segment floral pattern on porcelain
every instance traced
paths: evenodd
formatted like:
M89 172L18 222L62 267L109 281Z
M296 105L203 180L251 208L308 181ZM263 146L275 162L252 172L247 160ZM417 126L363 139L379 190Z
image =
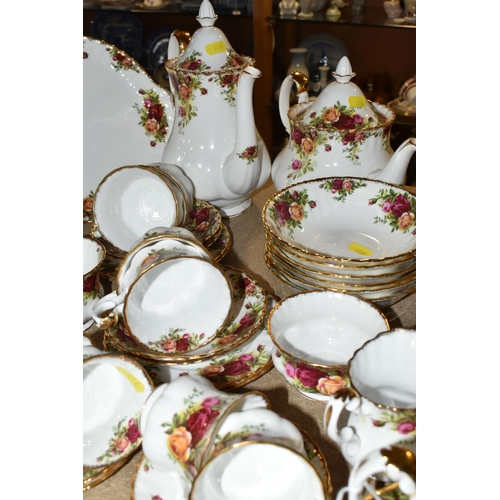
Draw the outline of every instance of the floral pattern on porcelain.
M228 382L233 382L244 377L248 374L255 372L268 363L271 358L264 345L259 344L255 350L250 352L244 352L241 350L235 350L228 354L222 358L218 358L213 361L207 366L197 370L196 374L203 376L211 380L213 384Z
M310 200L306 189L299 191L293 189L287 190L277 197L273 203L269 208L269 215L276 225L277 230L281 233L281 228L286 227L289 237L293 238L294 229L302 229L301 220L308 218L308 213L307 208L314 209L316 206L316 201Z
M90 191L89 195L87 197L83 198L83 221L85 222L89 222L94 220L94 215L93 211L94 205L94 201L95 195L94 191Z
M386 426L391 430L396 431L400 434L407 436L408 435L416 435L416 412L412 410L408 410L395 413L393 412L386 412L382 411L378 419L372 419L372 422L375 427L382 427Z
M143 101L141 106L135 102L132 108L136 109L140 116L140 120L139 124L143 127L147 136L154 138L150 143L151 147L155 147L158 142L162 143L166 141L166 136L168 129L168 125L165 110L161 102L160 97L153 89L143 90L145 89L139 89L138 93L142 96Z
M344 203L347 196L351 195L358 189L362 187L366 187L366 183L363 181L358 181L353 179L342 177L337 178L331 178L324 181L326 182L319 184L319 188L330 192L334 195L333 198L335 200Z
M139 414L138 414L131 418L123 417L112 429L114 436L108 441L108 448L105 453L97 458L97 462L105 464L109 463L126 454L128 454L140 444L141 440L141 435L138 426L138 418Z
M318 393L327 396L332 396L339 390L348 386L347 370L341 366L337 366L328 371L314 367L288 357L276 349L276 357L281 360L286 377L298 390L309 393Z
M193 208L189 213L187 222L184 227L189 230L194 234L198 241L202 242L213 234L214 230L221 222L221 217L219 212L213 206L199 200L194 201Z
M239 80L239 72L234 72L235 68L241 70L241 66L245 63L233 50L228 50L225 65L221 67L222 72L218 72L213 78L208 78L210 83L213 79L216 84L220 86L222 90L220 94L224 96L224 100L232 107L236 106L236 101L235 97L237 89L237 85Z
M385 151L391 152L389 139L390 125L384 127L385 118L381 116L377 125L371 117L367 118L357 113L355 108L345 106L338 103L331 107L324 107L320 113L312 112L309 117L311 121L307 124L299 121L291 120L290 125L291 132L288 146L294 152L295 158L287 169L291 172L287 175L288 183L295 181L309 172L313 172L318 163L313 159L320 152L330 152L335 145L332 141L339 143L344 147L342 151L353 166L361 166L359 155L363 145L369 137L382 137ZM296 118L301 118L302 114Z
M152 350L164 353L172 354L192 350L199 346L205 336L204 333L197 334L193 333L188 333L182 328L170 328L168 335L162 335L159 340L153 341L149 341L147 345Z
M171 421L162 423L161 426L165 428L166 440L169 458L175 463L179 464L190 479L196 476L203 453L204 448L208 445L208 438L214 424L227 406L233 400L222 401L216 397L202 398L204 392L193 388L191 393L183 401L186 406L180 411L174 414Z
M99 277L97 271L86 278L83 283L83 306L87 305L89 301L94 300L100 298L99 285Z
M166 258L170 255L179 256L185 256L189 253L184 248L180 247L175 247L171 248L161 248L158 250L151 250L148 254L139 265L136 270L136 276L138 276L141 272L154 263Z
M237 156L241 159L246 160L248 165L252 164L258 157L258 147L259 146L255 145L254 146L250 146L244 149L241 153L237 153Z
M413 235L416 235L416 198L405 192L403 193L392 188L385 188L379 190L378 194L369 200L367 204L379 206L384 214L382 217L374 216L375 223L388 224L391 228L391 232L398 231L406 233L411 231Z
M110 54L112 62L111 64L113 68L117 71L122 70L131 70L137 73L140 73L140 71L137 63L124 52L120 50L115 47L107 47L106 49Z

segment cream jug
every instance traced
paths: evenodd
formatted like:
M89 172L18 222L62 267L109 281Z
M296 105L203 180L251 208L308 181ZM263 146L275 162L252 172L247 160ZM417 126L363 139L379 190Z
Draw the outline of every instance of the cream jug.
M359 87L350 80L354 77L348 57L343 56L332 75L336 79L326 86L316 100L309 100L307 79L299 72L294 72L285 78L280 90L279 101L279 109L282 122L289 135L288 143L275 159L272 165L271 175L277 191L296 182L319 177L348 176L370 178L403 185L409 161L416 149L416 138L409 138L394 152L390 144L390 130L395 118L395 113L388 107L380 103L368 101ZM290 108L290 92L294 82L297 86L298 103Z
M253 110L253 88L255 79L261 76L261 72L253 66L254 60L236 53L222 31L214 26L217 17L209 0L203 0L197 18L201 26L191 37L188 33L175 30L169 44L168 59L165 63L175 101L175 116L170 137L164 148L161 161L179 166L194 184L196 198L207 201L217 207L223 216L229 217L238 215L251 205L251 194L269 179L271 166L269 154L264 143L255 126Z

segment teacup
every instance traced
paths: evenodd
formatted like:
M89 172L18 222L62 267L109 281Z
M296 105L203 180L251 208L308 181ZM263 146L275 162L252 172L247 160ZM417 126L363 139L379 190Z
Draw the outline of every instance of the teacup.
M416 440L416 331L408 329L396 329L381 333L358 349L348 363L348 376L351 388L342 388L330 398L325 409L324 418L324 426L329 437L338 444L346 461L353 465L375 450L394 444L403 444L411 450L415 450ZM347 412L347 425L339 430L339 424L343 411Z
M188 500L229 500L233 499L244 500L291 500L325 500L329 498L324 484L317 470L307 458L295 450L274 441L253 440L233 444L225 448L214 456L202 467L195 479Z
M138 165L120 167L105 176L97 187L94 200L94 213L96 229L93 234L99 235L106 245L115 250L116 255L122 256L130 250L135 241L149 229L159 226L181 226L183 221L183 212L180 207L184 200L179 199L180 194L170 179L161 173L154 167Z
M416 457L414 453L402 446L389 446L374 451L369 454L352 468L349 475L348 485L340 489L337 494L336 500L345 500L347 493L347 500L364 500L368 494L375 500L381 500L390 494L390 498L403 498L416 499ZM376 478L384 478L379 480Z
M162 227L152 228L152 229L145 233L127 254L119 266L115 280L117 293L121 294L126 292L131 284L139 275L143 271L155 262L158 262L179 256L191 256L200 257L215 264L215 260L210 253L196 238L189 230L181 227L174 227L168 228Z
M348 385L347 372L347 362L356 350L379 333L388 329L389 324L385 316L376 306L357 296L347 293L319 290L299 293L283 299L271 309L268 321L268 332L276 348L273 358L276 367L286 380L303 394L313 398L327 401L336 391Z
M295 424L267 408L256 408L243 411L228 411L219 424L216 430L214 439L211 442L205 454L203 463L205 463L222 450L227 447L237 443L255 440L274 441L289 447L299 452L300 454L305 455L303 436L301 432Z
M83 237L83 331L92 325L92 311L94 306L102 296L103 292L100 285L99 269L103 262L106 254L104 246L99 242L89 237Z
M264 395L259 393L249 393L242 395L230 394L217 390L205 377L195 376L186 376L158 386L144 405L140 420L139 427L143 433L143 452L153 466L159 470L176 470L191 480L195 477L214 434L217 424L228 409L236 407L241 409L269 406L268 402Z
M92 467L112 464L133 453L141 445L142 436L138 427L138 419L143 405L152 391L153 382L143 367L134 360L125 356L110 354L102 354L83 360L83 465Z
M139 274L138 278L131 284L126 292L119 294L115 291L102 298L94 308L92 317L98 326L105 329L115 325L121 313L125 328L133 340L150 351L163 354L185 353L211 342L226 325L232 305L232 290L227 278L218 266L202 258L186 256L173 258L154 263Z

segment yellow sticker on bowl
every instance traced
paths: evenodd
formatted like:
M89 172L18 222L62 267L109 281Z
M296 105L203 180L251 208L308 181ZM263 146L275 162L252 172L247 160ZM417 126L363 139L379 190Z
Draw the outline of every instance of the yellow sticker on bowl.
M125 376L137 392L143 392L145 388L144 384L136 377L131 373L127 370L120 366L116 366L116 369Z
M363 96L349 96L348 99L348 104L352 107L356 108L357 107L361 107L359 108L366 106L366 98Z
M373 255L373 251L357 243L352 243L348 245L349 249L357 253L366 257Z
M224 41L218 41L206 45L205 47L205 51L210 55L214 55L226 51L226 45Z

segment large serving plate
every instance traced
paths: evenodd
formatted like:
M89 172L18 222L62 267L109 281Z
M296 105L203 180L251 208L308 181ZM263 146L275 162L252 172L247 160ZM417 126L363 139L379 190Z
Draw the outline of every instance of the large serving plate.
M115 169L127 165L145 165L160 161L164 145L168 139L174 114L174 104L172 94L155 83L140 65L130 56L115 46L90 37L83 37L83 221L93 220L93 199L96 188L104 177Z

